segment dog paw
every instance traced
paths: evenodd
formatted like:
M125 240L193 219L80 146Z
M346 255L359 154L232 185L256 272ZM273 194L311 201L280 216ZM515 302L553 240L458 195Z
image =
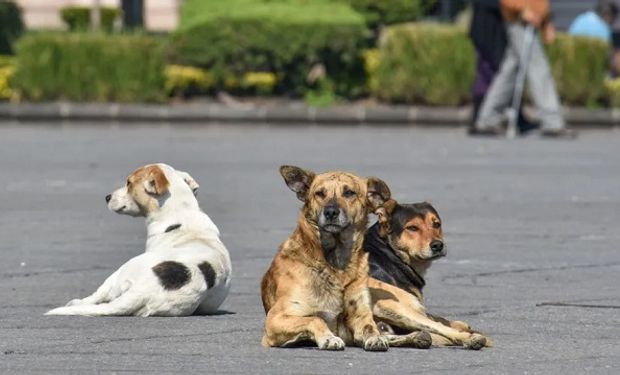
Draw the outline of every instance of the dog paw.
M427 349L431 347L432 343L432 338L429 332L425 331L420 331L420 332L413 334L412 345L414 347L420 349Z
M363 349L366 351L387 351L389 347L388 341L386 337L380 336L372 336L364 341L363 345Z
M65 305L68 306L75 306L84 304L83 300L81 299L74 299L70 301Z
M344 341L340 337L334 336L326 336L318 339L317 342L318 348L321 350L344 350L345 346Z
M463 343L464 347L468 349L475 350L479 350L485 346L487 342L487 338L479 334L472 334L469 339L465 340Z

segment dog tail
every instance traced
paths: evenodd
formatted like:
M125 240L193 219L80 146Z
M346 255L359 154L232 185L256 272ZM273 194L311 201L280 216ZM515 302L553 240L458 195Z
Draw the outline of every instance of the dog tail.
M126 292L116 299L113 300L108 303L79 305L58 307L47 312L45 315L69 315L92 316L126 316L135 315L139 310L145 306L145 302L144 298L140 297L138 293Z

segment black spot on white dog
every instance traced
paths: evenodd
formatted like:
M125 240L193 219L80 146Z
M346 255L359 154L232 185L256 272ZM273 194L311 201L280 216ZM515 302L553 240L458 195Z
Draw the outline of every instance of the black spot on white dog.
M152 269L156 276L158 277L163 288L167 290L174 290L179 289L190 281L191 274L188 268L184 265L178 262L172 261L165 261L153 267Z
M177 229L181 227L181 224L173 224L166 228L165 233L167 233Z
M207 262L204 262L200 264L199 263L198 267L203 274L204 277L207 284L208 288L212 288L215 283L216 275L216 274L212 266Z

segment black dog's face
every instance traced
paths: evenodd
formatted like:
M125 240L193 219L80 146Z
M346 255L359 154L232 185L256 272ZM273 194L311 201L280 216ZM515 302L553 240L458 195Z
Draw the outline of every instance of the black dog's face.
M405 204L396 204L387 211L382 221L382 226L388 234L388 242L402 260L409 264L419 261L430 261L445 256L447 252L443 239L441 220L437 212L430 203L424 202L423 203Z

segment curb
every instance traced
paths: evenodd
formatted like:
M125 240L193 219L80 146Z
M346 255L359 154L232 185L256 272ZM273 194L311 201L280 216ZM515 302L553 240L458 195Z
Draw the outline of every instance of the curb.
M62 121L129 122L192 122L235 122L330 125L334 124L405 125L428 125L458 127L468 125L472 111L470 107L425 107L398 105L362 105L358 104L340 105L327 108L311 108L300 102L280 104L226 106L219 103L197 103L164 105L144 104L124 104L51 102L53 103L0 103L0 121ZM609 128L620 125L620 109L610 109L566 108L565 113L566 120L571 126Z

